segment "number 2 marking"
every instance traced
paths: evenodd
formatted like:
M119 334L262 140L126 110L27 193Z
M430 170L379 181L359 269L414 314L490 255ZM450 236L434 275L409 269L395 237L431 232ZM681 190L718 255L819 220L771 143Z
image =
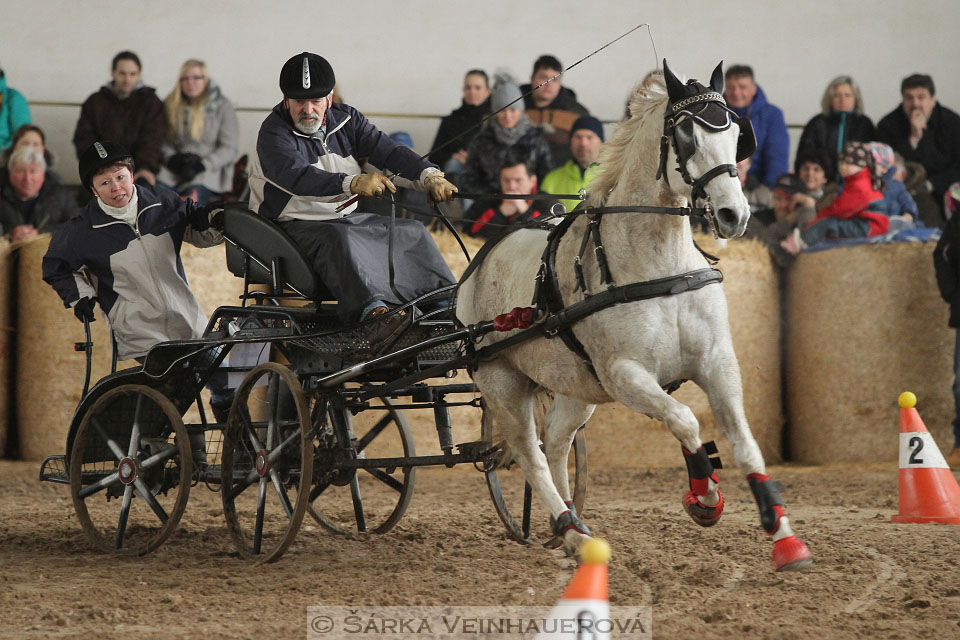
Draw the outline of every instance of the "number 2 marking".
M917 457L924 446L923 439L917 436L910 438L908 445L910 448L917 447L912 452L908 460L909 464L923 464L923 459L918 457Z

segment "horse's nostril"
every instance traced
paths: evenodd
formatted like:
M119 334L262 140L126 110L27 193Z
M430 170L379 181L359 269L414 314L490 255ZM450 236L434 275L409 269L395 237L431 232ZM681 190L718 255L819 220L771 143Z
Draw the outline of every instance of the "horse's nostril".
M738 222L738 217L734 209L727 207L722 207L717 211L718 219L722 224L729 226L730 225L736 225Z

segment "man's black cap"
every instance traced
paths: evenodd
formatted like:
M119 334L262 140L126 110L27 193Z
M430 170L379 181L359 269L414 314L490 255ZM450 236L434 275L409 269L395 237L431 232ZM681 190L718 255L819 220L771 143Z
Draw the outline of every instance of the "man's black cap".
M280 73L279 85L284 97L298 99L313 99L325 97L331 93L335 84L335 76L331 65L321 56L306 51L290 58L283 66Z

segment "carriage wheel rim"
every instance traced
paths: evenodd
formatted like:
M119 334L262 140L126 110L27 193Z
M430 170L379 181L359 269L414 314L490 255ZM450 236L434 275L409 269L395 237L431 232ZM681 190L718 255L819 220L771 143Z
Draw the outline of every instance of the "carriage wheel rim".
M178 410L169 399L157 390L141 385L128 384L119 386L106 392L88 409L77 430L70 455L70 483L75 512L85 533L92 544L102 551L117 555L144 555L156 549L166 541L176 528L185 509L189 494L192 471L192 459L188 436ZM120 397L132 394L138 394L156 404L168 421L176 452L165 458L175 461L179 474L173 489L177 492L172 504L163 510L165 517L155 531L138 544L127 544L128 540L120 530L128 525L125 514L121 513L112 532L107 536L93 520L85 502L89 499L104 499L99 491L81 497L81 489L88 485L83 485L84 447L89 433L93 428L94 419ZM143 483L142 467L135 456L119 456L117 461L116 482L132 491L137 498L144 499L143 495L153 498ZM124 458L132 458L135 470L133 477L127 476L129 482L125 483L120 475L119 467Z
M251 370L237 390L224 433L221 466L222 481L221 496L224 512L231 538L241 557L263 563L275 562L284 554L296 537L307 507L307 497L313 472L313 459L306 400L300 381L289 368L279 364L268 362L260 365ZM234 449L242 445L244 418L241 414L241 407L260 378L269 374L276 374L278 383L284 383L293 397L299 425L300 463L300 477L295 504L290 505L291 511L287 514L287 524L279 540L269 543L262 535L256 536L256 527L242 525L236 507L235 498L245 491L258 491L260 486L266 484L268 491L283 503L284 492L274 484L272 471L277 469L275 462L270 460L271 449L259 448L256 454L251 482L239 492L234 492ZM258 506L258 518L263 516Z
M399 490L398 500L387 517L375 527L367 527L363 533L382 534L392 529L400 520L411 502L414 490L417 467L403 467L402 480L397 480L402 486ZM390 416L392 422L399 435L403 448L403 457L412 457L416 455L412 431L403 411L393 408L394 402L389 398L379 397L374 399L382 402L387 416ZM313 503L308 503L308 512L315 521L328 532L340 535L357 533L357 529L352 526L346 526L326 516L322 510L315 507ZM371 469L365 471L373 474L380 469ZM330 412L330 406L328 402L324 412ZM390 426L382 428L382 431L390 430ZM355 474L361 470L354 470ZM350 482L343 486L350 486Z

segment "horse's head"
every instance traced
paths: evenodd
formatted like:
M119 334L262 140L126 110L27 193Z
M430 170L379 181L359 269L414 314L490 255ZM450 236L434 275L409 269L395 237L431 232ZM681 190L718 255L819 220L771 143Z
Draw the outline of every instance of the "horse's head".
M752 154L756 147L756 140L749 120L738 116L728 108L723 97L723 72L721 63L714 69L709 88L694 80L683 83L673 74L664 59L663 71L668 95L657 179L663 178L676 194L687 197L693 207L704 207L716 233L723 238L738 237L745 231L751 213L738 178L736 163ZM668 165L672 165L682 179L671 184ZM667 160L672 155L673 163Z

